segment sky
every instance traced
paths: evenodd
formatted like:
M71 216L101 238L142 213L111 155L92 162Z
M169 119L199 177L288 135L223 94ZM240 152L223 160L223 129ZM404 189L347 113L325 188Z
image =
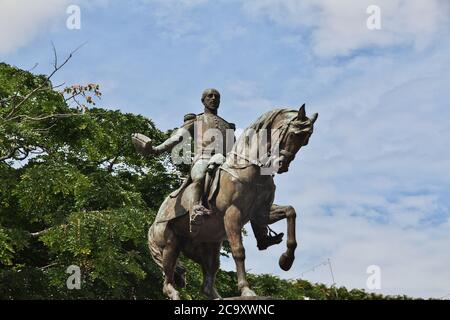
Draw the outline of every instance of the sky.
M303 0L94 0L0 0L0 60L28 70L38 63L33 72L47 74L52 71L52 41L61 59L84 43L68 64L56 74L52 82L70 84L99 83L104 94L99 106L147 116L163 131L180 126L186 113L202 111L201 91L212 86L221 92L220 115L241 129L246 127L262 113L277 107L297 108L305 102L307 114L320 113L309 144L300 150L289 172L276 177L276 204L293 205L298 214L297 229L299 243L293 268L286 273L278 267L278 258L285 248L285 243L259 252L250 229L245 241L247 269L253 273L271 273L285 279L303 278L312 282L333 283L329 266L322 263L330 260L336 285L378 293L440 298L450 294L450 66L450 3L446 0ZM71 4L80 8L80 29L67 28L71 14L66 11ZM379 7L380 29L369 29L366 24L374 12L366 10L371 4ZM367 287L370 266L378 266L381 288ZM234 271L234 261L223 258L222 268ZM273 226L276 231L285 231L287 225L282 221Z

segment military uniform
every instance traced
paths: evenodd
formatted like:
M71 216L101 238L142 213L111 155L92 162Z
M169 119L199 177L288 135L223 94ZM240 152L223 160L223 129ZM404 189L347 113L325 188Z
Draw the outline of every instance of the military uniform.
M191 171L191 176L193 180L196 180L204 178L209 161L215 154L219 153L225 156L232 148L234 141L234 135L235 125L226 121L219 116L209 113L204 113L196 115L193 132L194 138L194 154L195 154Z
M191 225L191 233L196 235L203 220L202 214L210 214L211 212L202 205L201 201L203 193L203 185L209 163L212 157L222 153L223 159L231 149L234 143L235 139L234 135L235 125L212 113L205 113L197 114L189 113L184 116L184 124L168 139L164 143L152 149L154 153L160 153L171 150L188 136L194 139L194 156L192 160L191 172L190 173L192 181L195 185L192 195L192 206L190 211Z
M208 113L195 114L189 113L184 116L184 124L172 136L159 146L155 147L153 151L158 154L166 151L170 151L174 146L181 142L187 133L194 139L194 153L193 164L200 159L212 158L210 157L219 152L225 156L231 149L233 145L235 137L234 136L235 125L214 114Z

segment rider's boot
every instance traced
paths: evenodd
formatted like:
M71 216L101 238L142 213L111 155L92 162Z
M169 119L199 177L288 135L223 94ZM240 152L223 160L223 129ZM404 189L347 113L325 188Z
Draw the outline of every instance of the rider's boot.
M204 222L205 218L212 214L212 211L204 206L201 201L203 193L203 185L202 181L195 181L192 185L192 197L191 201L192 205L190 212L190 232L191 236L195 237L199 232Z
M273 245L278 244L281 242L284 235L284 233L280 233L278 234L271 229L266 225L260 225L253 223L251 223L252 228L256 239L257 241L257 246L259 250L264 250Z

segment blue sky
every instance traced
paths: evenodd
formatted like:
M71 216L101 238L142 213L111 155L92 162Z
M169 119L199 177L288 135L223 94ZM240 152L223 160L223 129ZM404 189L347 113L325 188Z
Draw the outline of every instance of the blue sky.
M284 244L262 252L257 251L252 235L246 238L247 267L251 272L276 274L284 278L295 278L310 267L331 258L337 285L366 289L367 266L378 265L381 271L381 289L376 292L439 298L450 293L450 200L450 89L450 4L444 0L377 0L373 1L285 0L187 0L83 1L50 0L26 1L0 0L0 60L28 69L38 62L35 72L47 73L51 70L52 40L61 58L82 43L87 42L55 77L54 83L100 83L104 95L101 106L144 115L152 119L163 130L179 126L186 112L201 112L200 94L206 87L217 87L222 94L220 114L243 129L262 113L276 107L297 107L306 102L307 113L319 112L319 118L309 145L301 150L289 173L277 177L276 203L293 205L299 213L297 259L291 271L283 273L277 265L278 257L284 249ZM66 29L66 7L75 3L81 8L81 30ZM372 3L381 8L381 30L368 30L366 9ZM330 271L324 266L303 275L308 280L331 284ZM223 268L234 269L234 262L224 259ZM276 231L284 231L285 225L282 221L276 225Z

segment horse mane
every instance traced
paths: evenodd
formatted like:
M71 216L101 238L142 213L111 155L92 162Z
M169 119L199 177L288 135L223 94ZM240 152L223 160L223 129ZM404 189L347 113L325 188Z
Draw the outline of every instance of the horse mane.
M284 108L282 109L275 109L264 113L245 130L252 129L258 131L262 129L266 129L271 128L273 122L278 115L294 111L295 113L295 110L293 110Z
M265 130L278 129L272 127L275 120L278 116L282 115L287 118L288 113L293 113L297 116L298 111L284 108L280 109L275 109L264 113L255 121L248 127L247 127L237 140L233 147L231 151L232 154L240 154L255 155L259 152L257 150L260 145L262 136L258 135L257 139L258 143L253 143L249 139L252 134L260 132L261 130ZM268 137L270 141L270 133Z

